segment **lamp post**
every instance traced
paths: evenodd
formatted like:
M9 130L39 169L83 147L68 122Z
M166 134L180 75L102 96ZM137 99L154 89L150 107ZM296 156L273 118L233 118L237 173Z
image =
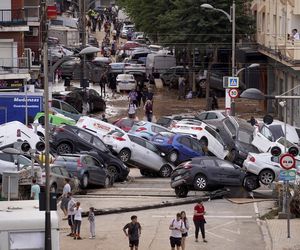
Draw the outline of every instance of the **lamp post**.
M285 154L287 151L287 125L286 127L287 121L287 100L290 99L300 99L300 96L290 96L284 95L294 90L295 89L300 87L300 85L298 85L293 88L285 92L280 95L266 95L262 92L259 90L255 88L250 88L245 90L240 96L242 98L257 100L273 99L280 100L286 100L280 102L279 105L285 108L284 125L284 133L285 137L284 148ZM289 188L289 182L287 179L285 182L284 180L284 185L285 195L283 201L283 213L281 214L286 214L287 216L287 238L290 238L290 221L289 200L288 196Z
M236 9L235 0L233 0L230 14L225 11L221 9L216 8L209 4L202 4L201 7L204 8L209 9L223 13L228 19L232 24L232 72L231 74L233 78L235 75L235 43L236 35L235 31L236 27ZM231 105L231 114L234 115L235 115L235 105L234 100L232 100ZM209 88L209 84L207 84L208 89Z

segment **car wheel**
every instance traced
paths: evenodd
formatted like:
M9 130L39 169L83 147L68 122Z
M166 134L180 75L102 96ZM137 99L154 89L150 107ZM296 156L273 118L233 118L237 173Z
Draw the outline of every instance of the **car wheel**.
M163 165L160 170L159 173L160 176L164 178L170 177L171 173L172 173L172 169L170 165Z
M81 185L83 189L86 189L88 187L89 183L89 176L86 174L84 174L82 178Z
M236 159L236 150L233 149L233 151L232 149L228 155L228 160L232 162L234 162Z
M118 155L122 162L124 162L124 163L129 161L131 157L131 153L129 149L122 149L119 153Z
M259 175L259 180L262 184L267 185L273 182L275 177L273 171L268 169L264 169L266 170L262 170Z
M256 189L260 186L259 183L257 176L251 175L245 177L243 182L243 186L247 191L251 191Z
M204 175L197 175L194 180L194 188L197 190L205 190L207 187L208 186L207 179Z
M112 165L111 165L107 167L107 169L111 176L113 176L114 180L117 180L118 178L118 172L116 167Z
M105 179L104 188L107 188L111 186L111 181L109 176L108 175Z
M182 185L180 186L175 187L175 191L176 197L180 198L184 198L188 196L187 195L189 191L187 186Z
M174 150L172 151L168 154L168 160L173 163L175 163L178 159L178 152Z
M60 144L59 144L56 150L57 150L57 152L59 155L64 154L72 153L72 148L70 144L68 143L62 143Z
M50 188L50 192L53 193L57 193L57 187L55 183L53 183Z

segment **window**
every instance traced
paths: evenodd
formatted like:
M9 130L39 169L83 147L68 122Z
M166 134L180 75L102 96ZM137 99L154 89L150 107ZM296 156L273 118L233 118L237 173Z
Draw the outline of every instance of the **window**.
M274 141L274 139L271 132L269 128L265 126L264 125L261 129L260 133L269 140L272 141Z
M146 147L146 141L140 138L132 136L131 138L130 136L131 141L143 147Z
M212 119L216 119L219 117L214 113L210 113L212 112L208 113L206 120L207 118L207 120Z
M77 130L79 131L77 133L79 137L88 142L91 142L92 137L93 136L81 130Z
M1 153L0 156L0 160L11 162L12 162L12 158L11 155L3 153Z
M151 128L152 131L156 133L165 132L169 131L168 130L157 126L152 125Z
M38 119L38 123L42 125L45 125L45 119L44 115L40 116Z
M269 125L270 134L271 132L274 141L276 141L278 138L283 137L284 137L284 132L281 125L271 125L270 127Z
M212 167L216 165L214 160L204 159L206 160L202 160L202 165L209 167Z
M60 109L60 102L56 100L52 100L52 105L51 103L52 107Z
M65 103L62 103L62 110L63 110L70 113L76 114L79 112L75 112L77 111L71 106Z
M157 152L158 151L156 147L152 144L151 143L146 141L146 148L154 152Z
M248 131L240 130L239 129L238 136L238 140L245 143L250 144L251 144L253 140L253 136L251 134L250 135Z
M51 170L52 173L56 174L61 175L61 172L59 168L57 167L52 167Z
M222 138L221 137L218 132L211 128L207 126L206 125L205 130L214 137L223 145L225 145Z
M199 142L195 140L192 139L191 141L192 149L197 152L202 152L202 148Z
M233 135L237 134L236 133L236 128L233 123L229 120L228 119L224 121L224 123L225 127L229 130L227 131Z
M19 164L24 165L30 165L31 164L31 160L24 156L20 155L18 155L17 158Z
M93 141L92 144L96 147L102 151L108 151L107 147L106 146L99 138L95 137L93 137Z
M60 169L62 173L62 175L66 177L70 177L69 172L63 167L60 168Z
M183 137L179 139L179 142L185 146L191 148L192 146L191 147L191 142L189 138L187 137Z
M232 165L228 162L223 161L219 160L216 160L218 164L218 166L223 168L232 169L234 168L233 165Z
M89 166L93 166L94 165L94 161L92 157L88 156L87 155L84 159L86 160L84 160L87 165Z
M202 113L196 117L200 120L206 120L207 114L208 113Z
M92 162L93 160L93 165L98 166L96 167L101 167L101 165L95 158L91 158Z

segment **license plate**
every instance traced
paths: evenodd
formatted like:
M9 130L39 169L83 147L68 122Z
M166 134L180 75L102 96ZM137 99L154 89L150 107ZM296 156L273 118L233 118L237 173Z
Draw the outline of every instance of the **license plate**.
M180 176L176 176L174 179L174 181L178 180L182 177Z

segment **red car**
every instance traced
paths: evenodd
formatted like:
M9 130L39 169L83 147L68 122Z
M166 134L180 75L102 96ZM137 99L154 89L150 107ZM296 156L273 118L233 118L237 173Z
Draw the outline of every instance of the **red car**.
M129 132L134 124L138 122L137 121L133 119L129 118L121 118L116 121L112 124L120 128L126 132Z

